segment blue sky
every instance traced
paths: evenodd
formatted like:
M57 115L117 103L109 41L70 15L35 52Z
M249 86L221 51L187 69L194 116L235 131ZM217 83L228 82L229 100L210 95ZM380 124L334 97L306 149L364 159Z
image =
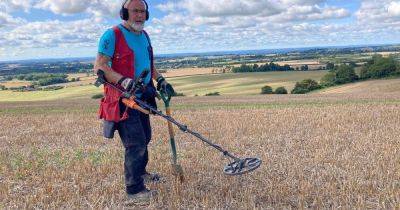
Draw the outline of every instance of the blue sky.
M347 45L400 43L400 0L383 0L379 1L367 0L217 0L210 1L198 0L149 0L151 18L146 24L146 28L152 39L156 54L173 53L260 49L298 47ZM0 61L39 58L54 58L95 56L97 51L97 45L99 38L106 29L121 22L117 15L121 5L121 0L0 0Z

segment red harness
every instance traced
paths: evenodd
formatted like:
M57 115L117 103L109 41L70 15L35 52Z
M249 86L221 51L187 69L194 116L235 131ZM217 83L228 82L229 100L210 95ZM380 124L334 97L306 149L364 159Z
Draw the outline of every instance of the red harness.
M135 76L134 60L135 56L134 52L129 47L124 37L122 32L118 26L114 26L113 30L115 34L115 52L112 61L112 69L123 76L131 78L134 78ZM125 110L121 117L121 112L119 104L120 102L120 98L122 94L118 91L106 85L104 87L104 97L100 103L100 108L98 113L100 119L117 122L124 120L128 118L128 114ZM152 49L150 53L151 65L152 65L151 70L153 76L154 73ZM146 32L143 33L147 36Z

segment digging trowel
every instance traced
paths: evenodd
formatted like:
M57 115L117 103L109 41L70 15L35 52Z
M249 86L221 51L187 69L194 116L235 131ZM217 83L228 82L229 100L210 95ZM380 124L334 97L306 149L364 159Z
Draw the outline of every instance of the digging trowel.
M184 182L184 176L183 169L177 162L177 154L175 140L174 136L175 136L173 125L169 120L168 123L168 130L170 138L170 144L171 148L172 156L171 170L173 175L177 178L179 178L180 182ZM171 118L171 111L170 104L171 96L167 94L162 91L161 90L159 95L162 100L164 103L166 111L166 115Z

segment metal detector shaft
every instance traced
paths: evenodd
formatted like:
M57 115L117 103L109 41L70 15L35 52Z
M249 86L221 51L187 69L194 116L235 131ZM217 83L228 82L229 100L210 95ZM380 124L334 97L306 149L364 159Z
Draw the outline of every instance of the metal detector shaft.
M185 125L180 123L173 118L167 115L156 109L144 102L134 97L134 101L140 106L149 110L153 113L162 117L168 121L174 124L182 131L186 133L188 133L196 137L211 146L223 153L224 155L229 157L237 161L241 159L234 156L227 151L221 148L220 146L213 143L209 140L198 133L191 130ZM103 81L105 85L106 84L109 85L114 88L118 90L122 93L124 97L129 98L131 97L131 94L122 90L113 84L107 81Z
M227 151L221 148L220 146L213 143L209 140L198 133L194 131L189 129L186 125L182 124L171 117L162 113L161 111L155 109L149 105L144 102L136 98L134 99L136 103L144 108L148 109L152 112L162 117L168 121L174 124L182 131L186 133L188 133L196 137L223 153L224 155L236 160L240 160L240 159L234 156Z

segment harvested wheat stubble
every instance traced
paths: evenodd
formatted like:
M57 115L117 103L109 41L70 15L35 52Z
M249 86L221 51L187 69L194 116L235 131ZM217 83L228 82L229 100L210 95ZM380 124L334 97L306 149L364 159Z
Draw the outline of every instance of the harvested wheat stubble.
M179 98L173 102L181 107L173 112L174 117L240 157L259 156L263 161L261 167L252 173L239 177L223 176L222 169L227 162L221 154L191 136L178 132L176 136L180 164L184 167L186 181L182 186L170 173L170 151L166 123L158 117L152 117L154 133L150 148L151 154L149 169L165 175L168 182L149 187L159 190L159 196L151 202L147 208L228 208L239 209L262 208L399 208L400 198L400 102L397 94L367 95L331 95L289 96L255 96ZM87 101L59 102L13 103L1 104L0 159L0 208L122 208L124 196L123 175L123 151L118 137L112 141L104 140L101 136L101 125L95 114L97 102ZM54 107L57 111L45 114ZM36 110L31 115L29 109Z

